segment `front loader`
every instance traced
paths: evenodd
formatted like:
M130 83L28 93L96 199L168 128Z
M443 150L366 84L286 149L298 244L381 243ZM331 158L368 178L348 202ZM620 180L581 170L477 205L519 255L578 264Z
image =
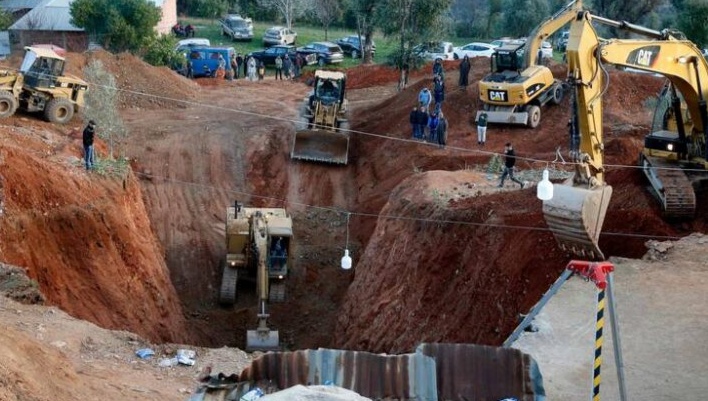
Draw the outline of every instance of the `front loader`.
M235 202L234 207L227 207L226 232L226 244L227 250L220 292L220 302L225 305L232 305L236 302L237 285L240 279L255 281L258 299L257 329L247 331L246 351L275 351L280 349L279 332L268 327L269 307L270 302L283 302L285 298L285 280L288 275L290 248L293 235L291 218L283 208L249 208Z
M301 124L296 130L291 152L291 158L310 161L340 164L348 164L349 139L347 115L347 101L345 96L346 84L346 76L343 72L318 70L315 74L314 88L309 97L305 100L301 109Z
M40 47L25 47L25 56L19 71L9 70L0 70L0 119L12 116L18 108L26 112L43 112L45 119L51 122L61 124L68 123L79 109L84 106L84 97L88 87L86 82L74 76L64 75L65 59L57 54L53 50Z

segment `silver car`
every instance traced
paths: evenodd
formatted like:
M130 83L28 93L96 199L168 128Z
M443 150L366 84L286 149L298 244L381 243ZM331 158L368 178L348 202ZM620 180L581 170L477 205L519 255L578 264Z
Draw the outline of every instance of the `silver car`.
M265 46L280 45L293 45L296 43L297 33L288 28L279 26L275 26L266 30L263 36L263 42Z

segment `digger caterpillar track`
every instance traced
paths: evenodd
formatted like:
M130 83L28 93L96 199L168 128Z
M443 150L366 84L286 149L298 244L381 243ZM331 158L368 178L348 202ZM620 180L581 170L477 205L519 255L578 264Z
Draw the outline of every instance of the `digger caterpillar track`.
M640 155L640 164L645 175L649 180L652 192L660 201L665 219L689 219L694 217L696 208L696 198L694 189L689 179L676 163L669 163L657 158Z

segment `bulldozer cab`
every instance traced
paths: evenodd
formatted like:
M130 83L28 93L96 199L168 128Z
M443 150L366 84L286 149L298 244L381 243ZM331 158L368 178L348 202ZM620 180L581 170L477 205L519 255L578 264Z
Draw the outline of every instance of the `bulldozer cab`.
M268 249L268 270L270 278L275 279L282 279L286 277L288 273L288 259L290 255L290 247L292 235L292 220L288 217L270 217L268 223L268 234L269 238Z
M58 78L62 76L64 71L65 60L53 51L49 49L27 47L24 59L19 70L24 74L24 79L25 85L37 88L48 88L56 86Z
M326 105L330 105L336 102L340 104L343 102L344 88L345 82L344 78L338 79L324 78L316 77L314 95L313 101L319 101Z
M513 72L517 73L525 68L524 64L523 49L524 45L517 45L509 44L496 49L491 59L492 67L492 72L497 73Z

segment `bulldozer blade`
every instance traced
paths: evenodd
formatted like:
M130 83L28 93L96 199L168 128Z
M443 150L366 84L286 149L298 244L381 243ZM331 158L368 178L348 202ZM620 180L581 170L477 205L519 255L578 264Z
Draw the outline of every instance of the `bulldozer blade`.
M612 193L612 187L606 185L593 189L575 187L569 184L553 184L553 198L543 202L543 213L548 226L554 235L561 249L586 260L604 260L604 256L598 245L598 241Z
M345 133L326 130L301 130L303 131L296 131L291 153L291 158L310 161L340 164L346 165L348 161L349 134Z
M279 336L279 332L275 330L247 330L246 349L247 352L260 351L280 351Z

